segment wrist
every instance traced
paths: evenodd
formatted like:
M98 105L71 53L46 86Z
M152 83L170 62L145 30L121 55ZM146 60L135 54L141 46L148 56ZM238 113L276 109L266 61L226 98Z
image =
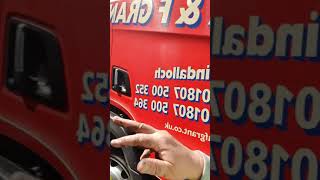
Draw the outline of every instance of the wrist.
M191 157L193 164L192 168L193 170L192 176L189 178L192 180L200 180L203 173L204 165L204 161L201 153L197 151L191 151Z

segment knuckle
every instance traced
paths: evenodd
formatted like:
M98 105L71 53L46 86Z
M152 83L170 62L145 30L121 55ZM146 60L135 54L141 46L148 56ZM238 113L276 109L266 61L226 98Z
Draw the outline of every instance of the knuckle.
M136 140L136 144L138 144L138 145L143 143L143 136L139 135Z
M158 138L160 138L158 140L163 143L167 143L171 142L173 138L171 134L166 131L161 131Z

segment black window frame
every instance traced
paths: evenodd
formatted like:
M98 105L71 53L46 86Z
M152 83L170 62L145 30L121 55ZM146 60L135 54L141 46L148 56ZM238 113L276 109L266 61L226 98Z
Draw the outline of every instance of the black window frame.
M131 97L131 85L129 73L125 70L119 67L115 66L113 66L112 71L112 90L116 91L118 93L122 94L126 96ZM125 80L124 78L125 84L124 88L126 89L126 92L121 91L121 87L122 88L119 84L115 84L115 71L117 70L126 76Z
M63 54L59 39L50 29L43 25L40 25L24 19L15 17L11 17L7 19L6 28L7 26L7 39L5 49L6 54L5 61L5 80L6 86L8 90L14 93L18 96L21 96L32 101L37 104L41 104L50 108L58 111L65 112L69 111L67 84L65 73L65 66L63 58ZM39 33L38 37L39 43L41 39L44 46L39 45L42 49L46 59L41 61L46 67L46 72L48 79L48 83L52 89L52 97L48 98L43 97L29 89L33 89L28 82L25 77L27 74L22 73L23 83L13 85L11 81L11 84L9 78L16 80L16 76L12 72L14 67L12 67L16 62L16 39L15 39L17 27L20 24L26 26L24 27L32 33ZM42 65L36 64L40 67ZM24 58L24 64L26 61Z

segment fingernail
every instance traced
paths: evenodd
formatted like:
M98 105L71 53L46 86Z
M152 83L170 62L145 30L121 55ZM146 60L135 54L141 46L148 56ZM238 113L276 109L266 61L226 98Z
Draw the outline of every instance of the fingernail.
M114 122L120 119L120 117L116 116L115 116L112 118L113 122Z
M111 145L114 146L119 146L119 141L117 140L111 140Z

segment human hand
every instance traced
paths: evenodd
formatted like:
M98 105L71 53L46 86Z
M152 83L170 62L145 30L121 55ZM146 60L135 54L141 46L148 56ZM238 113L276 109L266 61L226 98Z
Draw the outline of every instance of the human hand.
M111 141L111 144L113 147L120 148L129 146L146 148L144 152L140 157L140 161L137 166L137 169L140 173L163 177L167 179L181 180L188 179L192 180L195 179L200 179L204 168L204 164L202 156L199 152L191 150L178 141L171 135L166 131L158 130L151 126L141 123L136 122L131 120L127 120L119 117L113 117L112 119L115 124L122 126L132 131L137 133L137 134L125 136ZM149 156L152 151L156 152L159 159L148 158Z

